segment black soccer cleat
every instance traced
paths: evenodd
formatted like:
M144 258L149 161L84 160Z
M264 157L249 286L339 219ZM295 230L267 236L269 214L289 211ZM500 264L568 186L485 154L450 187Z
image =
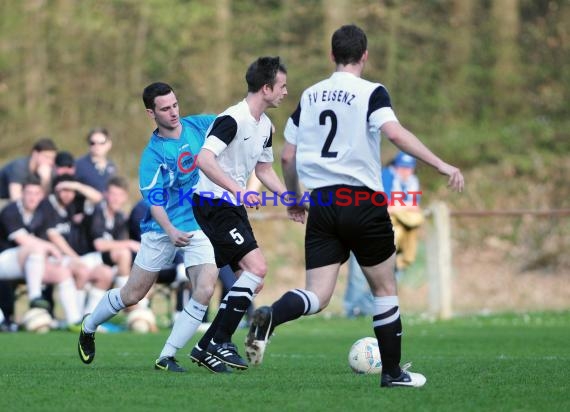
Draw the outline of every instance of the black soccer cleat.
M248 333L245 340L245 349L246 355L250 363L254 365L258 365L262 363L267 343L273 331L273 327L272 308L267 306L263 306L254 311L252 318L252 322Z
M220 361L215 357L210 354L206 351L199 348L195 346L192 350L189 356L193 362L198 364L199 367L203 366L210 371L214 373L226 373L230 372L227 368L225 363Z
M401 372L399 376L395 378L387 373L382 373L381 378L381 387L422 387L426 383L426 379L424 375L417 373L407 371L411 364L412 363L406 363L402 368Z
M88 333L84 332L84 324L85 318L89 315L85 315L82 322L79 337L78 346L78 350L79 356L82 362L86 364L90 364L93 360L95 356L95 333Z
M186 370L179 365L177 360L172 356L167 357L158 358L155 362L155 369L158 370L174 372L186 372Z
M210 343L208 347L207 352L220 361L231 367L242 370L248 369L248 364L238 353L236 345L231 342L225 342L217 344Z

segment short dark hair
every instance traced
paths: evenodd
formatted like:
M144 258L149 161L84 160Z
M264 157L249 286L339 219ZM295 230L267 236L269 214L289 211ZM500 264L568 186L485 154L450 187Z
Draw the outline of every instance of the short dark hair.
M34 175L29 175L24 181L22 184L22 187L25 188L25 187L30 185L37 186L43 186L41 181L40 178Z
M88 132L87 137L87 142L90 143L90 140L93 135L98 133L103 134L106 138L106 140L110 140L111 138L109 131L106 128L102 127L95 127Z
M166 83L160 82L156 82L147 86L143 91L142 97L145 107L145 108L154 110L155 106L155 97L166 95L174 91L172 87Z
M58 167L74 167L75 165L75 161L74 157L70 152L66 151L61 151L57 153L55 160L55 165Z
M109 179L106 185L107 189L112 186L118 187L128 192L129 186L128 180L125 177L121 176L114 176L110 178Z
M49 137L45 137L40 139L35 142L32 148L32 151L38 152L47 151L57 151L57 147L53 140Z
M335 31L331 39L331 49L336 64L346 65L356 63L360 60L367 49L367 39L366 35L362 29L352 23L351 25L344 25Z
M248 85L248 92L252 92L254 93L260 90L265 85L269 85L271 88L275 84L276 78L278 72L287 73L287 71L279 56L273 57L269 57L260 57L250 65L246 73L245 78Z

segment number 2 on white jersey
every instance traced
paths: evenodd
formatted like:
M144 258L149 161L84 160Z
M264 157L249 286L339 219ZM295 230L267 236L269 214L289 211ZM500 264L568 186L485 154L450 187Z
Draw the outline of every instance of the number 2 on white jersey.
M321 151L321 157L330 158L336 158L339 152L331 152L330 149L333 140L336 134L337 128L337 118L335 113L331 110L324 110L319 117L319 124L325 126L327 117L331 119L331 126L328 134L324 144Z

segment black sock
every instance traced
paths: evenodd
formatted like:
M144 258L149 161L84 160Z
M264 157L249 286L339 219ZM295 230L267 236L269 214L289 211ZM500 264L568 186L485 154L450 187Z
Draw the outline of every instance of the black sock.
M306 312L305 302L299 295L291 291L287 291L280 299L273 303L272 307L273 313L273 328L288 321L294 320L302 316Z
M400 364L401 356L401 339L402 329L401 318L398 316L396 320L390 323L374 327L374 331L378 341L381 357L383 373L387 373L393 377L398 377L401 372ZM374 316L373 321L377 322L388 317L393 315L398 311L398 307L394 307L388 311L379 315Z
M229 292L225 300L227 301L224 309L220 308L217 318L219 314L220 318L218 326L213 338L216 343L229 342L244 315L251 303L253 296L253 291L248 288L232 287Z

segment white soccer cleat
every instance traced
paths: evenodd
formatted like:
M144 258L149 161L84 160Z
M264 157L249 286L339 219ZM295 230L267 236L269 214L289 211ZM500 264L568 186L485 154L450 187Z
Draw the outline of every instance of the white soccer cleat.
M250 364L254 365L258 365L262 363L269 337L272 331L272 311L271 307L264 306L259 308L254 312L251 326L245 340L245 348L246 356Z
M382 374L381 379L381 387L423 387L427 380L425 376L421 374L408 371L411 366L411 363L406 363L402 368L401 374L396 378L391 377L389 374Z
M258 340L248 341L246 337L245 348L246 356L248 360L251 365L258 365L262 363L265 350L267 343L266 341Z

